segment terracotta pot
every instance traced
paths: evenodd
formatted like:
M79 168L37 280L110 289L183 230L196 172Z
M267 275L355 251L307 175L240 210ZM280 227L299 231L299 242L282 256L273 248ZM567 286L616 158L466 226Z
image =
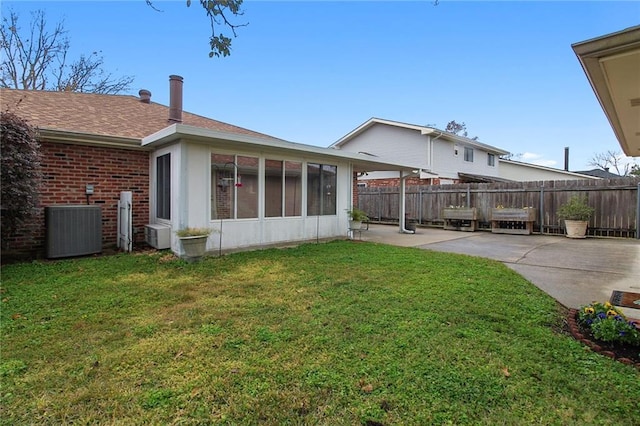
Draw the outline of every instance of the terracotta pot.
M586 232L588 221L570 220L565 220L566 234L567 238L575 238L577 239L586 238Z

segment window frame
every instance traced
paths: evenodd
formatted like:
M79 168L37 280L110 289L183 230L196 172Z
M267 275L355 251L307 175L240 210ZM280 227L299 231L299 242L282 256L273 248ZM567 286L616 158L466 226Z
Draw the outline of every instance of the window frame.
M307 191L306 198L307 216L329 216L337 214L337 184L338 166L335 165L311 162L306 162L306 169L307 180L306 185ZM310 170L317 166L318 173L310 174ZM316 177L317 187L312 183ZM328 180L326 176L331 176Z
M261 197L260 180L265 171L261 166L261 157L256 154L242 154L211 150L209 159L210 169L210 208L209 219L213 221L220 220L228 220L259 219L261 215L260 207ZM224 162L214 162L214 156L220 156ZM244 211L254 212L256 215L244 216ZM249 203L248 207L244 209L242 203ZM246 170L255 170L255 173L247 173ZM243 162L242 158L250 160L250 162ZM256 178L247 180L247 176ZM243 182L242 176L246 176ZM216 171L214 176L214 168Z
M157 219L171 221L171 152L156 156L155 173L156 198L155 201L155 214Z
M470 147L466 147L465 145L464 150L464 157L463 157L465 162L470 162L470 163L474 162L474 149Z

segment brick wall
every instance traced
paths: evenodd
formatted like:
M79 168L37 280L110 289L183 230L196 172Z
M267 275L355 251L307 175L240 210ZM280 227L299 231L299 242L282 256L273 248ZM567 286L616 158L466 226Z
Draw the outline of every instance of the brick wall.
M94 185L94 193L90 198L90 204L102 205L103 246L115 246L117 239L117 205L121 191L133 191L133 225L138 231L135 235L135 242L144 241L144 225L148 223L149 211L149 153L143 151L57 143L41 141L43 181L41 187L39 204L35 219L18 231L16 235L8 244L10 252L27 253L35 257L43 257L45 245L44 207L59 204L87 204L85 189L87 184Z
M387 179L376 179L364 180L361 182L366 182L367 186L371 188L380 187L399 187L400 183L400 178L389 178ZM416 177L410 177L405 180L405 185L408 186L433 185L439 185L441 180L437 178L431 179L423 179ZM459 182L456 179L455 183Z

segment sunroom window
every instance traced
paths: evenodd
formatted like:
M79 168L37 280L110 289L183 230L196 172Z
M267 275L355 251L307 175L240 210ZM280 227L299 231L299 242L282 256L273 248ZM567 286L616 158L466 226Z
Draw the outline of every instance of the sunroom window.
M318 215L336 215L336 195L337 173L337 166L311 163L307 163L307 215L311 216Z
M235 218L257 218L259 194L258 183L259 160L255 157L226 154L211 153L211 216L212 220Z

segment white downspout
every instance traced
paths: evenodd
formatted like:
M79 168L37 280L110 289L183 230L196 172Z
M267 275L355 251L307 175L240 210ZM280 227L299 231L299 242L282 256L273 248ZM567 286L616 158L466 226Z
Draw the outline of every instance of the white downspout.
M427 164L428 166L428 171L433 171L433 158L434 142L438 139L444 135L441 131L434 139L431 135L428 135L429 141L428 148L429 148Z

